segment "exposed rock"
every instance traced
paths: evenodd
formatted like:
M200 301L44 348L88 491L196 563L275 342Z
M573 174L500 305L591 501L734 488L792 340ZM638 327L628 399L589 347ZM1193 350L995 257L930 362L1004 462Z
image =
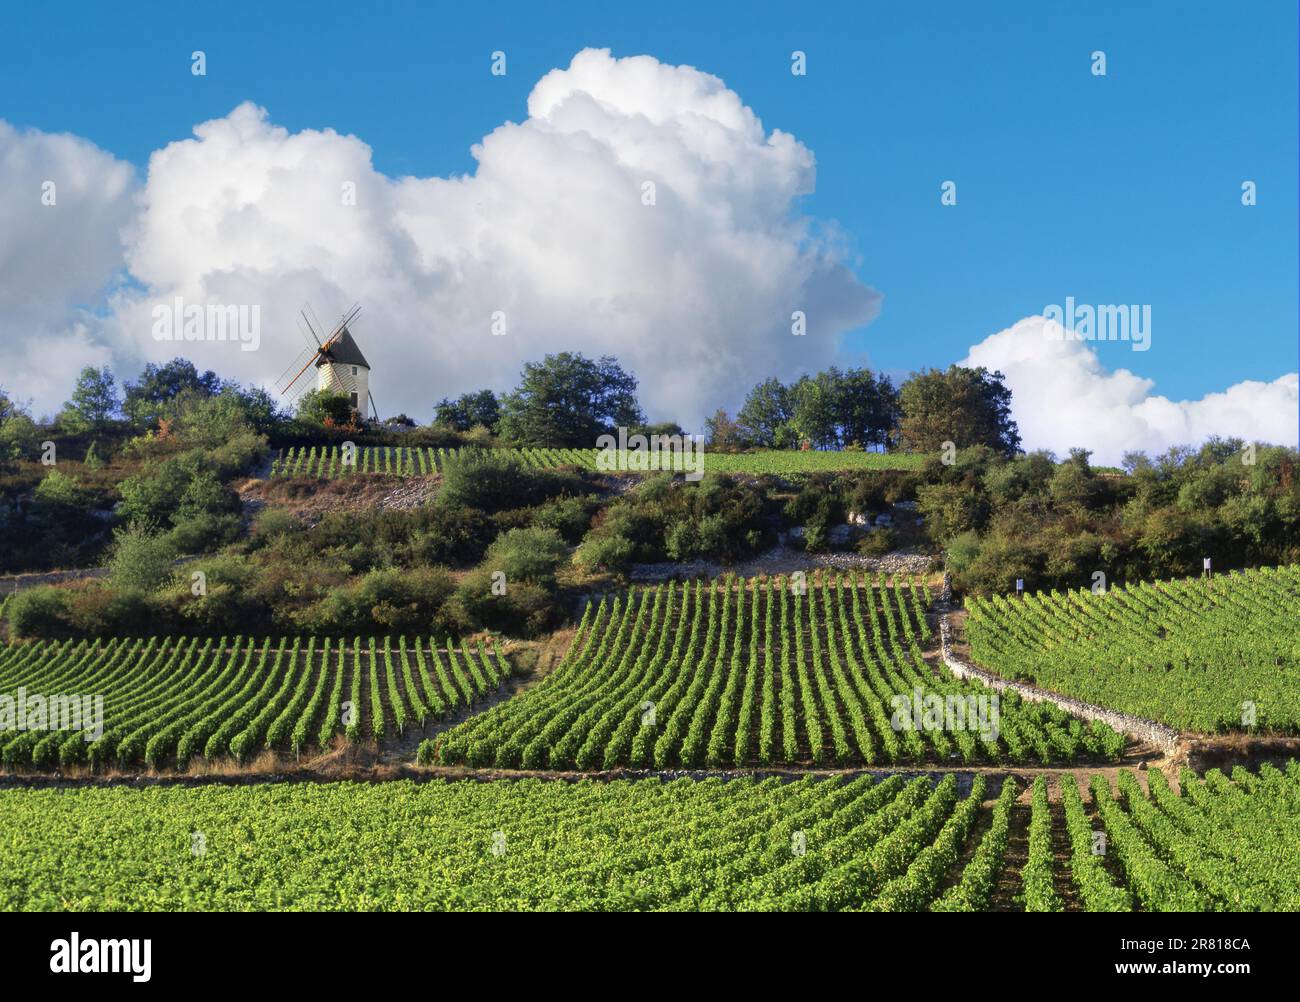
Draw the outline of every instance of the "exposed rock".
M929 569L934 558L929 554L912 551L897 551L874 557L849 552L813 554L783 546L778 546L749 560L729 566L713 561L699 560L642 564L633 564L629 577L634 582L649 582L700 577L713 578L729 573L744 577L785 574L795 571L811 571L821 568L833 568L888 574L923 574Z

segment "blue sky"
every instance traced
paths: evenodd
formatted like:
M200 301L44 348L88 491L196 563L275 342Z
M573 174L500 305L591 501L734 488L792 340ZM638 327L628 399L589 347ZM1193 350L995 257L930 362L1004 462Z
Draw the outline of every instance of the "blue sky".
M885 296L878 320L846 339L875 365L895 372L955 361L982 338L1071 295L1081 302L1152 304L1154 349L1138 355L1122 345L1098 345L1101 363L1156 379L1156 391L1176 400L1295 370L1297 358L1297 8L1294 2L1227 3L946 4L657 3L649 7L605 4L380 4L135 4L130 7L6 5L7 58L0 62L0 117L15 125L75 133L143 169L149 153L248 99L266 107L273 121L292 130L329 126L365 140L384 174L443 176L474 170L469 147L503 122L524 120L527 94L541 76L589 45L695 67L722 78L770 129L789 131L817 156L817 185L802 208L842 229L857 276ZM193 48L207 52L207 78L177 75ZM482 70L495 48L508 53L508 76L491 78ZM938 188L945 179L958 184L958 206L941 207ZM1259 205L1242 208L1239 185L1256 181ZM807 77L788 72L793 49L807 52ZM1107 76L1089 73L1089 53L1106 51Z

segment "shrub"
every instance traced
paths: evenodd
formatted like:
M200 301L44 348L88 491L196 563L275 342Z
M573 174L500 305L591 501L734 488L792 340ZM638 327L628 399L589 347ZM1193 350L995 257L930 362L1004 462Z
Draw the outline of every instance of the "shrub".
M6 612L10 630L14 636L27 638L64 636L69 632L70 618L68 597L64 591L53 586L41 586L20 592L9 600L6 607Z
M444 471L438 503L442 505L475 508L485 512L494 512L531 506L566 493L580 493L585 485L580 474L565 471L525 469L519 459L503 451L470 448L460 451Z
M164 583L171 575L176 554L169 539L163 535L151 533L147 527L136 525L116 532L109 561L110 579L116 587L151 591Z
M444 625L453 631L466 632L483 629L490 629L520 636L534 636L553 626L561 617L561 611L552 593L540 585L525 581L506 581L504 594L494 590L492 572L486 566L469 574L458 587L444 614Z
M554 582L556 568L568 555L567 545L554 529L529 528L510 530L502 535L489 547L482 566L491 572L502 572L508 582L527 581L551 586Z
M455 586L450 574L442 568L424 568L411 571L389 570L374 570L355 582L335 588L320 602L304 615L304 629L340 635L381 632L404 633L424 633L430 631L441 608L453 592Z
M574 559L577 564L590 570L605 569L618 573L625 572L632 563L636 547L631 540L623 536L611 534L593 535L588 536L575 553Z

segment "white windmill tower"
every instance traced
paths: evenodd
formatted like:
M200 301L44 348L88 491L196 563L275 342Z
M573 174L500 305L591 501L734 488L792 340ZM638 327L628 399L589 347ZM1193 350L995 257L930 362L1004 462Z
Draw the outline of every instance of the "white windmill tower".
M360 314L360 306L353 305L323 340L317 333L318 323L314 326L305 309L300 313L312 340L286 372L294 371L293 377L280 381L281 394L288 395L297 384L294 400L308 388L298 382L309 367L315 366L317 375L317 389L346 395L354 412L363 419L368 413L377 419L379 414L369 387L370 366L348 328Z

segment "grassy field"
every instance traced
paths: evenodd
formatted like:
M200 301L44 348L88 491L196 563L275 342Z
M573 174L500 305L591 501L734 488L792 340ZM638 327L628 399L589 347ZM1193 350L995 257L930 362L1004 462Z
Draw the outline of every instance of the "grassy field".
M340 446L318 446L284 449L272 460L272 477L304 476L330 478L361 474L383 474L405 476L429 476L443 471L461 449L358 446L349 461ZM769 451L733 454L705 452L703 458L704 473L763 474L785 475L860 470L919 469L928 457L919 454L823 451ZM612 468L607 470L598 464L599 449L498 449L514 456L529 468L552 468L569 465L593 471L636 473L661 471L690 472L680 457L669 453L645 454L634 452L616 453Z
M1198 732L1253 731L1296 733L1300 726L1300 568L1295 565L1213 577L1140 584L1095 595L1089 590L1032 594L1019 601L1002 597L969 600L966 629L975 661L1005 676L1026 679L1054 691Z
M1132 773L1120 773L1118 797L1101 776L1080 789L1072 777L1061 777L1060 799L1052 803L1040 778L1029 806L1013 804L1024 788L1013 779L975 777L965 792L957 777L756 780L424 782L132 788L10 789L0 791L0 909L91 911L116 909L327 910L943 910L1297 910L1300 901L1300 765L1285 772L1183 774L1180 797L1153 771L1149 795ZM1094 826L1110 840L1106 858L1092 853Z

